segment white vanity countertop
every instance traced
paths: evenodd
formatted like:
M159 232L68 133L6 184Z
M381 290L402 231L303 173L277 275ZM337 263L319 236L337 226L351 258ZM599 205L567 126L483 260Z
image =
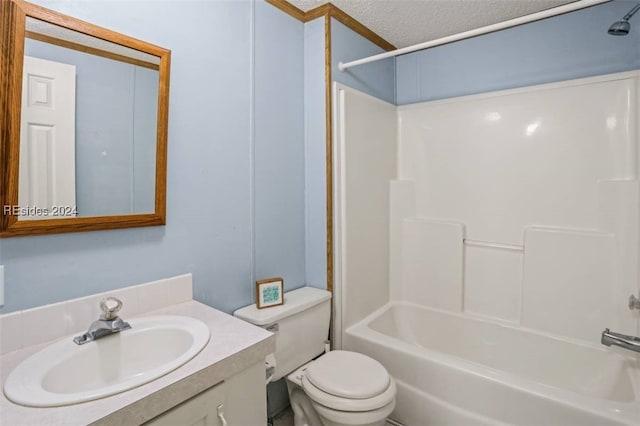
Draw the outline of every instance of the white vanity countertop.
M60 407L40 408L25 407L12 403L2 394L0 398L0 425L12 426L67 425L93 424L98 425L130 425L143 423L212 386L263 360L267 354L275 352L275 338L273 334L196 301L189 301L154 311L140 316L159 315L181 315L199 319L209 326L211 333L210 341L195 358L170 373L142 386L112 396L84 403ZM3 384L9 374L21 361L50 344L48 342L8 353L0 357L1 378Z

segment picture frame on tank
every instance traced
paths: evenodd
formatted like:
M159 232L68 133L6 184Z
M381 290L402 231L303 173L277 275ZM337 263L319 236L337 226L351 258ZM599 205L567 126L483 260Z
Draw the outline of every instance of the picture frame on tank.
M256 304L258 309L262 309L282 305L284 304L284 280L280 277L274 277L256 281Z

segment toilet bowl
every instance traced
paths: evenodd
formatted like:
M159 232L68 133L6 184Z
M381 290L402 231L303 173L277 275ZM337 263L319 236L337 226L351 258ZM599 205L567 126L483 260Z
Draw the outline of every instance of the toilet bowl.
M396 385L384 367L374 359L359 353L338 350L325 353L331 315L331 295L328 291L310 287L304 287L284 293L284 304L267 309L258 309L255 304L244 307L234 312L235 316L273 332L276 337L276 352L266 360L268 381L275 381L287 376L287 385L294 416L295 426L381 426L395 407Z
M362 426L380 426L385 424L386 419L395 407L396 387L394 380L380 363L365 355L353 352L336 350L327 353L296 370L287 377L287 384L294 416L295 426L341 426L345 425Z

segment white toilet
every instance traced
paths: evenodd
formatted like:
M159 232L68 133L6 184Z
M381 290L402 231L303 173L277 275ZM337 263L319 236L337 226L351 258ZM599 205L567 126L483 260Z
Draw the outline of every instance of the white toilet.
M331 351L313 360L325 352L325 342L328 336L331 306L331 293L308 286L285 293L285 305L259 310L254 304L238 310L233 314L237 317L272 331L276 334L276 351L273 358L269 356L267 366L275 367L270 380L278 380L286 375L291 405L294 412L295 426L340 426L344 425L363 426L381 426L395 407L396 388L394 380L380 363L365 355L348 351Z

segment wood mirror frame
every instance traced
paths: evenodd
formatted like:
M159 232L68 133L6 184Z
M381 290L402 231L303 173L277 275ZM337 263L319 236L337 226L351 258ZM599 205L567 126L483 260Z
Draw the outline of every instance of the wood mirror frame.
M0 107L0 201L0 236L5 237L47 234L164 225L167 206L165 202L169 83L171 51L21 0L1 0L0 5ZM26 30L26 22L29 17L158 57L159 82L157 103L158 107L157 113L155 179L155 211L150 213L26 220L19 220L7 206L18 206L18 191L23 61Z

